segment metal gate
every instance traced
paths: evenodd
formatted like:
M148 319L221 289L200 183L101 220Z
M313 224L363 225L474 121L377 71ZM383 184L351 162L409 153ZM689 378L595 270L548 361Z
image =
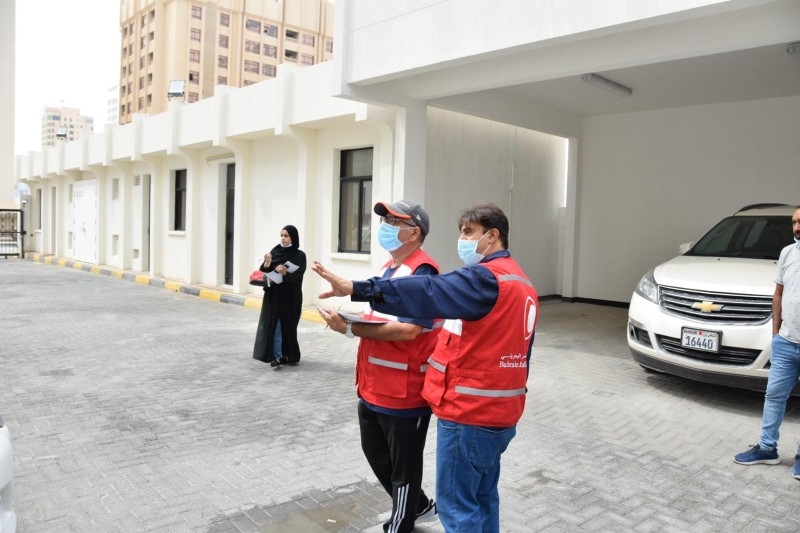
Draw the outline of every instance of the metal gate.
M24 231L22 210L6 209L0 209L0 257L7 258L13 256L22 258L23 254L23 241Z

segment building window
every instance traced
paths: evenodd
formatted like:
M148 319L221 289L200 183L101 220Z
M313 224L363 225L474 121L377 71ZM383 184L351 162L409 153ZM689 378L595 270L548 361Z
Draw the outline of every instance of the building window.
M285 50L285 60L288 61L293 62L297 62L298 54L298 52L290 50Z
M145 80L143 75L142 77L139 78L139 88L142 89L144 88L144 84Z
M153 62L154 56L153 52L150 52L148 55L148 64L152 64Z
M200 83L199 82L199 72L195 71L189 71L189 83L196 84Z
M173 179L173 213L171 230L176 231L185 231L186 211L187 179L187 169L174 170Z
M315 64L314 63L314 56L309 54L302 54L300 55L301 59L301 64L306 66Z
M147 23L147 14L143 14L141 20L141 26L142 28L146 27Z
M274 25L269 24L265 24L264 27L264 33L271 37L277 37L278 33L278 27Z
M147 76L147 85L151 85L153 80L153 74L151 73L150 72Z
M264 64L262 66L262 73L264 76L271 77L275 77L276 75L276 68L274 65Z
M297 41L299 36L299 32L292 30L287 29L285 32L285 36L286 40L295 42Z
M308 46L312 46L312 48L315 44L315 39L313 35L302 34L302 44Z
M277 56L277 47L272 45L267 44L263 44L263 53L264 55L269 57L276 58Z
M218 76L217 79L217 85L227 85L227 77L223 76Z
M339 216L339 239L338 252L369 253L370 245L373 151L372 147L353 150L342 150L340 160L340 193Z
M138 100L138 110L142 110L144 107L144 98L142 97L141 96Z
M199 63L200 61L200 51L198 50L190 50L190 61L193 62Z
M219 46L222 48L228 48L229 44L229 37L226 35L219 35Z
M246 72L257 73L259 72L259 63L255 61L244 60L244 71Z
M192 6L191 9L191 18L197 19L201 19L202 17L202 8L198 6Z
M145 67L146 56L141 56L140 59L139 65L140 69Z
M150 32L148 35L148 39L149 41L153 41L154 39L154 32Z
M189 92L188 95L188 103L198 102L199 98L199 94L195 92Z
M226 13L221 13L220 16L220 26L227 27L229 27L230 19L230 15Z
M332 53L333 51L333 44L332 40L326 40L325 43L325 51L328 52Z
M147 41L147 37L143 35L140 39L140 49L144 49L146 47Z
M257 83L251 80L244 80L244 87L249 86L254 84Z
M246 52L248 52L258 54L260 51L260 44L257 42L246 40L245 43L245 48Z
M246 19L246 28L249 32L250 31L260 32L261 27L261 23L258 21L250 19Z
M200 41L201 39L201 30L196 28L191 28L190 31L190 40L195 41Z
M148 107L151 103L152 105L152 94L148 94L146 98L147 98L147 101Z
M218 57L218 67L223 68L227 68L228 64L228 60L227 56L223 56L221 55L219 56Z

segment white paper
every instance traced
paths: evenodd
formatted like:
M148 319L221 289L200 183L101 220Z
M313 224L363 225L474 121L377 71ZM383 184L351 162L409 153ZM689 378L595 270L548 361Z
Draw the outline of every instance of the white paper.
M267 279L268 279L272 282L270 283L279 284L283 282L283 276L274 271L271 271L266 274Z
M286 268L288 273L293 273L299 269L299 266L292 263L292 262L288 261L283 264Z
M353 323L379 324L388 323L390 320L382 319L377 319L369 320L365 318L361 315L348 313L340 311L338 313L346 322Z

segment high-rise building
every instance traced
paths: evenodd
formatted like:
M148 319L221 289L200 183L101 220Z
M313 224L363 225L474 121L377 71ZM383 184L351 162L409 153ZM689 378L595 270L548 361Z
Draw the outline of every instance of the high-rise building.
M107 94L106 119L105 124L117 124L119 121L119 85L115 84L108 89Z
M312 65L332 58L333 44L333 3L329 0L120 0L121 54L119 100L119 123L130 123L134 113L158 114L167 110L170 81L182 81L185 101L194 102L212 96L217 85L240 87L275 77L277 65L284 62L303 66Z
M41 137L43 146L55 146L58 140L73 141L94 132L94 118L81 115L79 109L66 107L44 107L42 118L42 122Z

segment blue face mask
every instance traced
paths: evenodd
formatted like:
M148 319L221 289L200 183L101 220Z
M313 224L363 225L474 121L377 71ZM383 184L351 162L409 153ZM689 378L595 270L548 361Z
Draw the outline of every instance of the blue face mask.
M385 222L382 222L379 228L378 235L378 241L381 247L390 252L399 249L403 244L398 238L400 228L391 225Z
M469 266L477 264L484 258L484 254L477 253L477 244L488 234L488 230L481 238L475 241L474 240L458 239L458 254L460 258L465 264Z

